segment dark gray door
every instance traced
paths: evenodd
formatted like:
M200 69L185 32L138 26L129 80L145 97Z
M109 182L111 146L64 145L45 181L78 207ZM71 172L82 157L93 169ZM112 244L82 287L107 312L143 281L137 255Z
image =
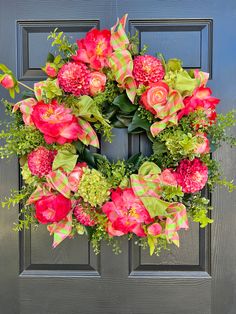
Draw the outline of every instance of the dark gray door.
M94 256L86 238L65 241L56 249L51 249L51 241L45 227L41 228L37 231L25 232L19 235L12 231L12 224L17 218L17 210L0 209L0 314L7 314L78 314L209 314L236 314L236 235L235 231L236 219L235 205L236 195L218 189L211 197L216 210L212 214L215 221L211 229L201 231L197 225L191 226L191 231L182 233L181 248L164 253L159 257L150 257L148 253L141 251L132 243L122 242L122 254L115 256L107 245L102 245L101 256ZM129 13L128 27L131 33L139 31L141 43L148 43L150 53L161 52L167 57L175 57L183 59L185 68L200 68L211 73L210 85L214 90L215 96L223 99L219 110L225 111L231 108L236 101L235 90L236 50L235 39L236 1L232 0L99 0L0 0L0 60L16 71L19 79L30 84L43 77L40 67L44 62L50 44L46 40L48 33L57 26L74 37L81 37L92 27L108 28L115 23L117 16L121 17L125 12ZM126 130L116 130L116 136L112 145L102 144L102 152L113 158L124 157L137 151L147 152L149 148L145 137L128 137ZM17 188L19 182L17 160L8 162L0 161L0 194L7 194L11 188ZM225 174L231 178L235 177L235 153L224 146L215 157L222 161Z

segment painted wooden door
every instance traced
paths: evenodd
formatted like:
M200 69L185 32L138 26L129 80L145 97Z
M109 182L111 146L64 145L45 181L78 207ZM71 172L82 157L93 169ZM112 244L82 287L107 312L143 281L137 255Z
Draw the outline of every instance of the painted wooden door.
M45 228L41 228L37 231L24 232L19 235L12 231L12 223L17 220L17 210L0 209L0 314L65 314L112 314L234 314L236 306L236 274L235 270L236 256L236 214L235 210L236 194L228 194L223 190L216 190L212 196L215 209L212 215L215 221L211 229L200 230L197 224L191 227L191 231L182 233L181 248L165 252L159 257L151 257L132 243L122 242L122 254L115 256L109 247L103 244L99 257L94 255L85 237L65 241L56 249L51 249L51 241ZM185 68L200 68L211 73L210 87L215 90L215 96L222 99L220 110L225 111L231 108L235 102L236 41L235 34L236 6L235 0L115 0L0 0L0 60L15 70L19 79L30 84L44 76L40 68L44 63L50 44L46 39L49 32L57 27L74 38L80 38L92 27L107 28L114 24L117 17L129 12L127 29L132 33L138 30L141 44L149 44L149 53L162 52L167 58L174 57L183 59ZM113 144L102 143L102 152L115 159L140 151L147 153L150 149L144 136L136 137L128 137L126 130L116 130ZM0 194L7 194L11 188L17 188L19 184L17 160L0 162ZM235 176L235 153L224 146L215 157L222 161L225 174L231 178Z

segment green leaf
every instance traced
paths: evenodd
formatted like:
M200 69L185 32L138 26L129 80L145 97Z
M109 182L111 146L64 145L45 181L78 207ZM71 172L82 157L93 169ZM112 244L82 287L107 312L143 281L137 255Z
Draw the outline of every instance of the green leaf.
M130 165L132 165L134 169L134 171L138 170L138 168L139 168L142 161L144 157L143 157L142 153L138 153L132 156L127 160L127 164Z
M90 97L86 95L79 97L77 104L76 103L76 107L78 110L78 116L82 117L91 122L95 120L99 121L101 124L109 126L109 125L100 112L93 99Z
M159 156L167 152L167 148L165 144L159 141L155 140L153 144L153 151L155 155Z
M10 88L12 89L9 89L9 94L12 99L16 98L15 97L15 92L14 88Z
M169 214L166 211L166 210L170 204L170 203L164 201L155 197L147 196L149 197L141 197L141 199L145 207L148 211L150 215L152 218L158 216L165 216Z
M96 168L96 164L95 160L94 155L89 149L85 148L83 152L83 155L81 156L81 160L84 161L90 166L94 168Z
M62 169L68 173L71 172L74 168L76 164L78 156L70 152L71 151L63 150L61 148L61 151L60 149L55 157L53 164L52 169L55 170L59 168L64 168Z
M157 241L158 240L154 237L150 235L149 234L147 238L150 251L150 255L152 256L154 252Z
M174 59L169 59L167 63L167 71L173 71L171 72L180 71L182 68L182 61L179 59L172 58Z
M58 65L59 64L61 60L61 56L59 55L57 55L54 60L54 63Z
M53 54L49 52L47 56L47 62L53 63L54 59L55 58Z
M88 240L91 240L92 236L95 231L95 228L90 226L84 226L86 233L88 237Z
M130 113L136 110L137 109L137 105L133 105L130 101L126 94L121 94L114 99L113 103L114 105L119 107L121 111L126 113Z
M12 73L11 72L8 67L3 64L0 64L0 70L1 70L5 73L10 73L8 72Z
M75 145L76 151L80 154L82 154L85 148L85 145L80 141L75 141L77 142L73 142L74 147Z
M116 116L117 120L121 122L124 126L124 127L128 127L131 122L132 118L133 117L129 115L117 114Z
M128 127L128 133L136 133L136 132L140 133L140 129L143 133L143 130L148 131L150 130L151 123L146 119L140 117L138 111L136 111L133 117L132 121Z

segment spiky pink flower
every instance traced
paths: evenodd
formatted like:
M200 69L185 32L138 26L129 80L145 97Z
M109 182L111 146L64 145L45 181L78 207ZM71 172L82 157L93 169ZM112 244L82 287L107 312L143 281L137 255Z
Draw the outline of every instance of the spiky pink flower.
M200 159L196 158L191 161L187 159L181 161L175 172L176 179L179 185L181 186L184 193L194 193L200 191L205 185L208 179L208 168Z
M87 214L82 206L83 205L77 204L74 210L74 216L76 217L77 221L83 225L88 226L94 226L95 224L95 222L88 213Z
M84 95L88 95L89 93L90 77L90 72L85 64L80 62L76 63L72 62L68 62L61 68L58 74L58 79L60 87L66 92L71 93L76 96Z
M49 173L52 169L52 165L56 152L54 151L49 150L44 147L40 146L29 154L28 157L28 166L32 174L41 178L42 177Z
M136 81L137 85L144 84L142 85L148 86L149 84L156 83L161 80L162 80L165 74L165 73L164 69L160 60L152 56L148 55L143 55L145 56L138 56L134 58L134 60L133 75Z

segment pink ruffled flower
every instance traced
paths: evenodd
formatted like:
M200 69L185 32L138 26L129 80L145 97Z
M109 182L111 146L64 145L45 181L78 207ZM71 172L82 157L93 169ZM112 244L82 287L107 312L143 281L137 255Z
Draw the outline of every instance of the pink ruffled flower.
M73 60L89 64L91 68L95 70L99 70L104 67L108 66L108 58L112 52L112 47L110 43L111 34L109 30L101 30L93 29L87 33L85 38L77 40L78 50L76 55L72 57Z
M196 147L194 152L197 154L206 154L210 152L210 143L207 137L206 138L206 134L202 133L197 133L196 136L197 136L198 142L197 147Z
M152 56L148 55L143 55L145 56L138 56L134 58L134 60L133 75L138 86L141 84L147 86L153 83L157 83L158 81L162 80L165 74L165 73L164 69L160 60Z
M140 99L140 103L142 104L145 109L149 111L155 115L157 113L155 109L155 105L159 105L163 106L167 103L167 99L169 91L169 88L167 84L161 81L160 82L153 84L151 84L149 88L143 93Z
M14 112L19 109L21 110L23 120L26 125L34 125L33 121L32 120L31 115L33 111L33 107L37 104L37 101L33 98L29 98L24 100L23 100L15 104L13 108L13 112Z
M83 133L82 127L78 123L77 118L72 114L70 109L66 108L62 105L58 105L56 101L54 101L50 104L46 104L43 102L39 102L33 107L33 111L31 117L34 124L44 135L45 140L49 145L55 142L61 144L68 143L78 139L78 135Z
M122 189L118 188L112 192L111 197L112 201L108 202L103 205L102 210L108 217L108 232L110 236L120 236L131 232L135 233L138 237L145 237L146 234L143 228L143 224L148 224L153 221L148 212L138 197L136 197L132 189L128 188Z
M207 182L208 178L208 169L206 165L201 161L197 158L196 158L191 161L187 159L181 161L175 172L175 175L179 186L180 185L181 186L184 193L194 193L199 191L203 189L203 188Z
M147 230L148 234L153 235L151 236L156 236L160 234L161 234L162 230L162 228L160 224L158 223L153 223L152 225L148 226Z
M206 115L211 122L214 123L216 118L216 111L215 113L216 105L219 103L220 99L211 96L212 92L210 88L207 88L203 86L196 88L192 96L186 97L184 100L184 107L178 114L178 119L180 119L184 116L188 116L190 112L194 112L196 110L203 110L206 114Z
M106 83L106 75L103 73L96 71L97 72L92 72L90 78L90 86L89 84L90 91L90 95L93 96L94 96L99 93L104 91Z
M89 93L90 71L88 69L86 65L80 62L76 63L72 62L70 62L66 64L59 70L58 77L59 86L66 92L71 93L76 96L86 95L90 94Z
M43 224L58 222L65 218L70 211L71 209L71 200L66 198L61 194L54 194L47 196L43 196L40 200L36 201L35 204L36 213L35 215L38 221Z
M42 177L46 175L52 170L52 165L57 151L53 151L49 150L44 147L40 146L29 154L27 158L28 164L29 169L32 174L41 178Z
M13 88L15 84L13 79L11 75L7 74L5 74L0 81L0 83L4 88L9 89Z
M74 212L75 218L76 216L77 221L83 225L88 226L94 226L96 223L91 217L88 213L87 214L82 206L83 205L78 204L75 208L73 214Z
M87 167L87 163L85 162L81 162L77 164L73 170L69 175L68 178L70 189L71 191L76 192L78 190L79 184L81 180L82 176L84 172L83 173L83 168Z
M57 76L58 70L55 64L53 63L46 63L46 65L44 69L45 72L48 76L53 78Z

